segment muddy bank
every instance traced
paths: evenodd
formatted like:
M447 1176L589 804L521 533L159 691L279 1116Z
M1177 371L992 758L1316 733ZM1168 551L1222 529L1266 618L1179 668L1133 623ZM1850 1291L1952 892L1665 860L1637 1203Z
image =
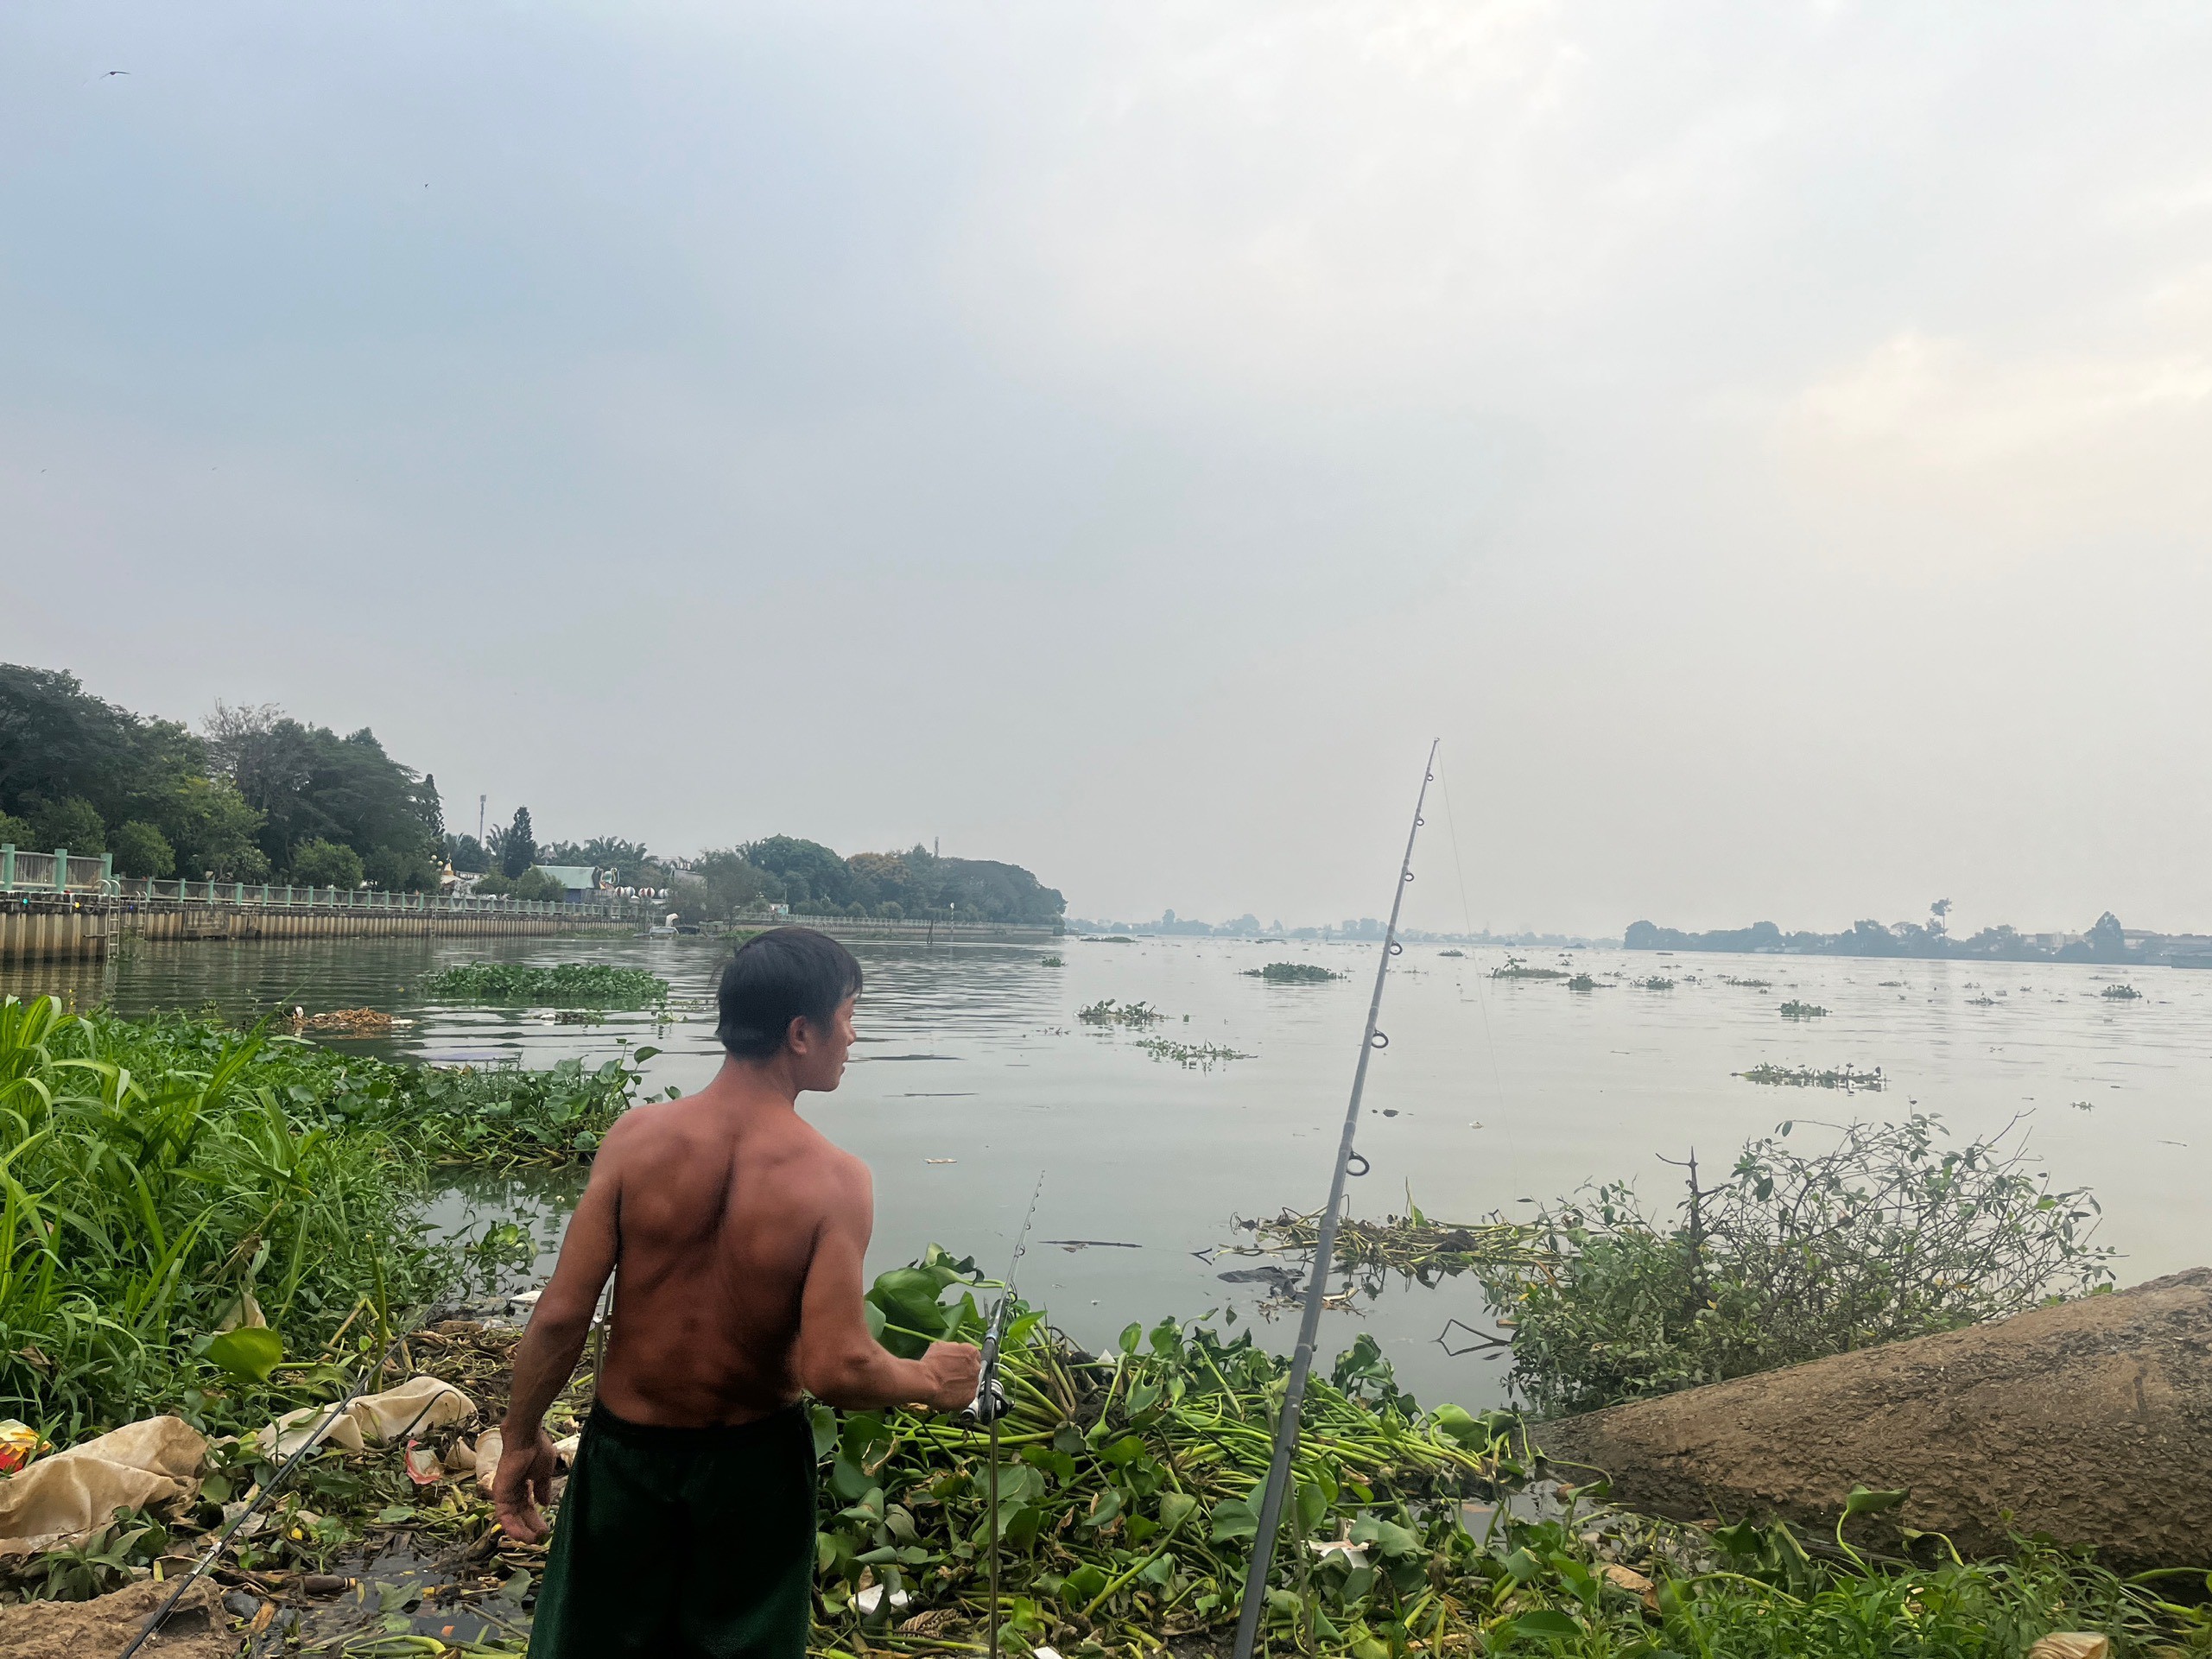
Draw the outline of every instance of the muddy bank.
M114 1659L139 1633L146 1621L173 1592L174 1586L147 1580L82 1604L41 1600L0 1608L0 1659ZM241 1641L220 1605L217 1587L204 1582L193 1586L156 1637L140 1650L150 1659L231 1659Z
M1679 1518L1776 1517L1822 1529L1833 1524L1851 1487L1911 1488L1911 1498L1893 1514L1853 1523L1878 1542L1900 1525L1948 1533L1967 1553L2000 1553L2013 1532L2096 1548L2101 1561L2123 1571L2212 1561L2212 1269L2199 1268L2120 1292L2025 1313L1985 1327L1905 1342L1544 1424L1537 1435L1551 1457L1597 1466L1613 1478L1615 1501Z

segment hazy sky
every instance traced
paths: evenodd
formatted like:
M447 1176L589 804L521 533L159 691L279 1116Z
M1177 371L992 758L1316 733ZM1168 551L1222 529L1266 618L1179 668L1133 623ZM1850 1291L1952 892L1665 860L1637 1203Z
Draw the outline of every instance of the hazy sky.
M113 4L20 0L0 11L0 657L67 668L128 706L196 720L216 701L277 701L435 771L454 824L529 803L542 834L627 833L675 852L784 830L856 851L941 836L946 851L1026 863L1086 915L1379 915L1427 739L1441 735L1451 811L1433 811L1411 920L1617 933L1625 923L1840 925L1955 900L1957 924L2212 926L2212 12L2198 5L1220 4Z

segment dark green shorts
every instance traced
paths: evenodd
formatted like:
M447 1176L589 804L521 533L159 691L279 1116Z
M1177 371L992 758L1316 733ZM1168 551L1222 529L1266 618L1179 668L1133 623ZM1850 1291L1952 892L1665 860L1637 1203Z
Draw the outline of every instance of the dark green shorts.
M631 1424L594 1404L562 1498L536 1605L529 1653L533 1659L609 1659L615 1655L656 1659L803 1659L810 1628L815 1545L815 1459L808 1419L796 1405L737 1428L675 1428Z

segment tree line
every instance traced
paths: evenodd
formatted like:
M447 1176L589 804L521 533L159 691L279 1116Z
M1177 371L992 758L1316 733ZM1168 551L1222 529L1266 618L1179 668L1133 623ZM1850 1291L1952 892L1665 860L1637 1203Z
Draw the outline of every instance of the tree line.
M198 732L178 722L143 716L87 693L73 674L0 663L0 843L86 855L111 854L123 876L353 886L366 882L392 890L435 890L442 875L443 826L435 780L394 761L368 727L345 735L295 719L272 706L219 708Z
M612 836L540 842L527 807L481 838L447 832L435 778L395 761L368 727L345 735L295 719L273 705L218 707L196 731L178 722L143 716L92 694L68 672L0 663L0 843L92 856L111 852L122 876L436 891L447 871L477 877L476 891L557 899L563 890L541 865L595 865L618 887L673 890L673 905L688 921L713 921L783 904L793 914L891 917L938 913L959 921L1053 922L1065 912L1063 897L1017 864L939 856L926 847L842 856L818 842L779 834L681 859L651 853L643 843Z

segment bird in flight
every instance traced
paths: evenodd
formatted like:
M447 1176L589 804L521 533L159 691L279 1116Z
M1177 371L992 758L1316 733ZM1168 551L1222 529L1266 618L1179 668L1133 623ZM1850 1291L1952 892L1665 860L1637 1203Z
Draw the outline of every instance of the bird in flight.
M117 69L105 72L104 78L108 78L130 74L131 72Z

